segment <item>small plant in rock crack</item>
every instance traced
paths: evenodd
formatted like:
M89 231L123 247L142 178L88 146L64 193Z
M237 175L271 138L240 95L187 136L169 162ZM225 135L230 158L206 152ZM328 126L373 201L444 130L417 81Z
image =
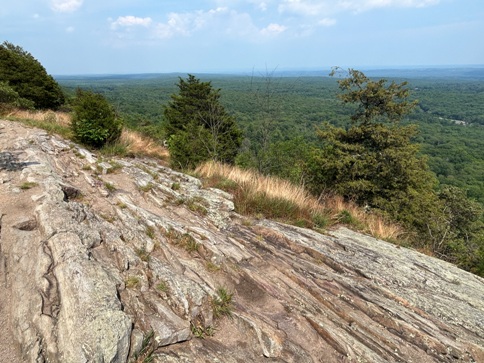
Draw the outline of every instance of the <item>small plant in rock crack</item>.
M22 183L19 187L23 190L27 190L32 188L38 185L37 183L33 182L26 182Z
M111 166L111 168L108 168L106 172L109 174L114 173L122 169L123 167L123 165L115 161L112 160L108 162Z
M214 273L220 271L221 267L218 265L210 261L209 260L206 264L206 267L208 271Z
M126 209L127 207L127 205L126 204L122 202L118 202L117 205L118 207L122 209Z
M200 247L200 243L197 242L190 234L186 233L182 235L181 240L182 245L184 245L186 251L189 252L198 252Z
M137 188L141 191L144 192L148 192L152 190L154 186L150 181L149 183L148 183L144 185L141 185Z
M164 281L160 281L156 286L156 289L162 292L167 293L169 292L169 288L168 284Z
M229 292L225 288L219 287L216 292L216 296L212 299L212 305L213 313L215 318L219 318L223 316L231 316L232 314L233 304L232 299L234 294Z
M110 223L114 223L114 222L116 219L115 215L102 213L99 213L99 216L105 220Z
M154 361L154 356L153 356L155 349L155 340L154 333L151 329L151 331L144 335L141 348L139 352L136 352L130 362L131 363L150 363Z
M201 244L196 241L195 238L188 233L183 233L178 232L172 228L170 228L165 232L165 236L170 243L184 247L187 252L198 252L200 248Z
M112 184L108 182L104 182L104 186L108 192L112 193L116 191L117 190L115 186Z
M148 253L144 247L143 248L137 249L135 250L136 254L141 260L145 262L149 262L150 258L150 256L149 251Z
M208 212L205 206L203 205L205 201L204 200L200 198L195 197L190 199L186 202L187 204L188 209L200 215L204 216L208 214Z
M135 288L140 286L141 284L140 278L136 276L129 276L126 280L125 282L126 288Z
M190 325L192 334L197 338L203 339L208 336L209 337L213 336L215 334L215 330L212 326L204 327L200 325L196 325L192 323Z
M155 237L155 228L151 226L146 226L145 232L148 237L152 239L156 238Z
M180 183L176 182L174 182L173 184L172 182L171 189L175 191L180 190L181 186Z
M148 174L155 180L159 179L158 178L158 174L157 172L152 170L145 165L139 164L136 166L141 170Z
M82 154L78 149L74 149L73 152L75 156L81 159L85 159L86 158L85 155Z

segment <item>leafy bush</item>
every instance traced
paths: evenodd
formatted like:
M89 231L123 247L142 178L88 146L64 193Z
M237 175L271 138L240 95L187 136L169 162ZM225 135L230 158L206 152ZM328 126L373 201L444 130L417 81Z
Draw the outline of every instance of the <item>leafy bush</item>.
M74 104L74 113L72 123L72 129L76 138L84 144L97 148L99 148L108 143L112 143L120 139L122 128L122 121L117 117L113 108L103 96L92 92L78 89L77 93L77 97Z

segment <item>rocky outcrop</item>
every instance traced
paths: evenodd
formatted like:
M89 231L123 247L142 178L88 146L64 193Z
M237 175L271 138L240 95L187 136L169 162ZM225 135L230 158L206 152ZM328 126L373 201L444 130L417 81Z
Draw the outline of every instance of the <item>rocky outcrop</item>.
M445 262L342 228L322 233L265 220L247 219L235 213L231 196L222 191L203 187L198 179L172 170L151 159L102 157L43 131L0 120L0 350L1 362L141 362L148 357L160 362L484 362L484 281ZM221 292L233 293L230 317L213 313Z

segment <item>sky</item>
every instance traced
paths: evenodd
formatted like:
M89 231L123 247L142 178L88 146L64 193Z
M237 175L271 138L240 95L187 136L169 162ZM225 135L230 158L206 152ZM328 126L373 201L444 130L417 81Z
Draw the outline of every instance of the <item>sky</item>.
M41 62L50 75L161 73L180 72L212 72L216 73L285 70L318 70L336 66L360 69L391 67L466 65L484 65L484 0L197 0L3 0L0 9L0 42L7 41L23 48Z

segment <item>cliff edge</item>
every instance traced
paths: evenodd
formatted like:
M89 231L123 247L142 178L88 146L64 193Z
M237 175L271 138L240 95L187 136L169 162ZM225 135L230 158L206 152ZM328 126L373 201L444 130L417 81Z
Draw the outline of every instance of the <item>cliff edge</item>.
M247 219L235 213L230 194L203 186L198 179L172 170L150 159L130 158L103 158L56 136L14 122L0 121L0 325L0 362L140 362L246 362L484 362L484 280L443 261L342 228L321 233L267 220Z

